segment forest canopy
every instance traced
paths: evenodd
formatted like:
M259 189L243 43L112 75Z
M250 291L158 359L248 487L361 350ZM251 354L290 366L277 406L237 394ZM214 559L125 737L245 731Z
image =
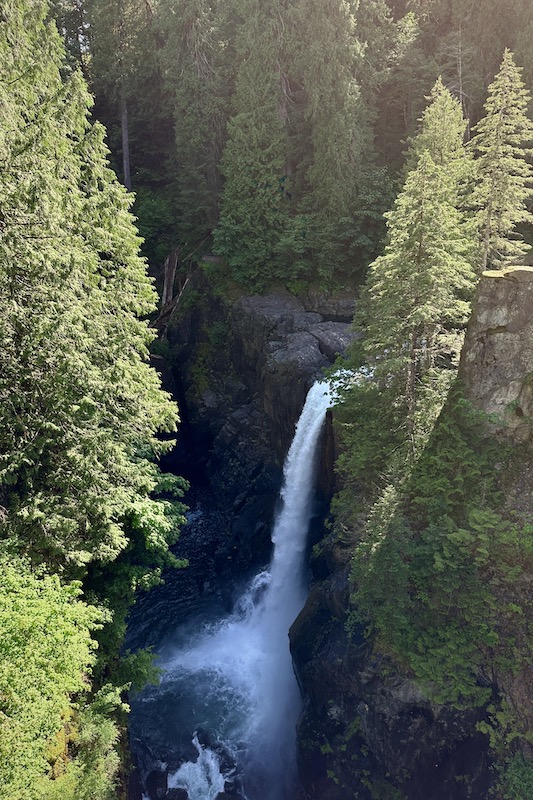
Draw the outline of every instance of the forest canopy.
M209 270L210 281L234 281L252 290L280 284L296 287L312 280L328 287L358 284L384 245L384 217L401 185L405 155L438 76L459 103L466 121L465 140L483 116L487 88L497 73L506 47L522 68L525 86L533 84L533 61L529 44L533 26L528 0L457 0L328 0L311 4L308 0L179 0L105 2L101 0L57 0L51 4L72 56L80 64L96 97L95 114L106 126L117 172L124 176L124 163L137 196L135 209L152 268L160 267L169 251L177 250L183 268L206 253L219 254L221 263Z

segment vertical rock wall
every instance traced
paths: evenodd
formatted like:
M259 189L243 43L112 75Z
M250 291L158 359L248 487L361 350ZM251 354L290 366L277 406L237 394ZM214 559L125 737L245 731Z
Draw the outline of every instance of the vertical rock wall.
M511 468L501 473L499 478L504 497L502 511L504 515L521 525L526 532L530 530L533 510L533 267L520 266L500 271L486 271L481 277L461 359L460 372L466 395L476 407L490 416L490 426L494 434L504 447L513 442L515 456L511 460ZM533 731L533 664L512 672L500 670L495 677L500 692L525 730ZM521 592L529 594L533 576L526 573L521 576ZM529 745L527 756L533 758L533 747Z
M354 337L348 320L353 312L353 300L323 297L319 292L309 293L302 299L284 291L263 296L243 296L229 300L211 295L205 285L199 283L195 288L199 299L190 310L176 316L167 332L169 347L167 358L173 365L174 385L182 411L185 444L180 457L194 463L200 463L212 489L233 515L232 532L221 560L240 568L254 561L263 562L268 558L270 527L281 481L281 470L308 390L315 380L321 377ZM322 491L331 492L333 464L331 460L323 463ZM187 463L171 465L176 472L187 474Z
M494 420L495 427L500 429L515 440L528 441L531 436L531 420L533 416L533 267L515 267L500 271L486 271L481 277L477 292L473 314L469 325L461 358L460 375L464 383L467 395L476 407L499 418Z

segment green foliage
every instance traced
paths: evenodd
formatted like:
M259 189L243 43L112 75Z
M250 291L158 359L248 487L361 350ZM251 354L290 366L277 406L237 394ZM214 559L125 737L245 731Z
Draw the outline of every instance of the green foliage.
M105 618L102 612L80 600L80 583L61 585L58 577L31 571L27 562L0 556L0 563L0 780L6 797L23 797L27 800L48 797L48 779L43 778L49 771L50 743L62 730L69 713L71 695L86 692L89 688L87 676L94 661L95 644L91 637L91 631L102 625ZM92 795L94 800L107 797L104 791ZM114 770L107 776L112 779Z
M496 447L478 413L472 410L455 387L423 454L399 492L387 487L369 515L354 554L352 578L354 583L352 623L366 619L368 631L375 636L377 647L408 667L437 702L449 702L459 707L484 704L492 691L478 681L481 675L495 669L520 671L531 659L529 632L523 630L532 604L520 588L522 578L532 567L533 544L526 524L503 517L498 508L496 453L501 468L506 455Z
M344 540L354 539L352 610L349 626L364 624L377 649L411 672L434 701L462 708L487 704L492 694L491 676L525 671L532 660L531 599L526 585L533 566L530 522L521 512L502 507L502 477L512 475L521 456L492 438L488 419L470 407L456 384L442 410L454 373L473 286L477 223L484 218L483 245L498 265L526 250L516 239L516 223L530 220L524 206L531 189L530 165L525 161L532 123L525 117L526 94L508 51L502 69L490 91L486 119L479 124L474 146L479 156L475 164L462 145L465 125L460 106L438 80L417 136L411 140L405 185L388 217L389 233L385 254L372 263L355 322L366 336L352 348L339 413L341 453L338 464L343 488L335 502L335 527ZM492 707L491 723L484 729L500 747L531 736L517 716L501 705ZM484 174L497 175L491 197ZM467 205L483 207L476 220ZM493 208L495 226L488 220Z
M332 285L366 265L375 252L383 233L380 217L389 200L387 175L384 170L376 167L372 136L372 115L357 79L357 69L362 60L363 49L357 25L358 3L347 0L341 3L321 3L295 2L287 12L290 86L294 86L289 127L291 176L290 190L297 213L305 214L307 258L324 286ZM366 77L376 82L378 70L366 65ZM377 14L376 27L387 23ZM374 37L370 34L370 53Z
M489 95L485 105L485 117L476 125L472 146L477 154L477 180L471 201L477 210L480 241L479 262L481 269L498 268L520 263L529 246L522 241L516 226L524 222L533 223L533 216L528 209L528 203L533 195L533 167L527 158L533 153L533 124L525 112L530 98L521 79L521 70L515 65L512 53L506 49L499 72L489 88Z
M0 533L16 547L54 565L82 565L93 559L112 561L128 543L128 530L143 514L164 521L167 507L149 497L157 488L158 470L150 459L165 448L157 437L158 430L174 430L177 418L176 409L160 388L159 379L146 361L153 334L141 318L155 307L155 295L138 252L139 242L128 211L131 202L107 166L102 127L87 123L90 98L77 73L63 75L63 55L57 33L33 13L31 26L15 8L0 31L2 74L0 97L9 123L0 133L0 150L4 167L0 176L0 203L3 214L3 234L0 244L0 375L0 482L5 508Z
M67 57L72 66L76 65L81 68L85 76L90 62L87 9L86 3L79 0L50 0L48 13L50 18L54 19L60 33L63 37L65 44Z
M529 800L533 795L533 762L520 754L516 754L509 761L502 772L498 788L499 796L503 800Z
M238 279L250 287L270 286L281 279L320 280L326 285L345 284L348 276L360 276L379 251L383 235L382 213L391 203L390 177L401 172L404 146L416 130L426 96L439 75L470 120L468 130L480 119L488 76L494 74L505 46L515 51L529 81L533 73L528 0L488 0L476 6L466 0L405 3L387 0L329 2L269 0L188 0L147 3L137 0L52 0L52 9L73 59L80 63L96 95L96 116L105 123L117 165L122 154L121 112L124 99L128 112L133 185L140 194L136 211L153 267L162 263L166 250L179 246L188 254L200 244L209 250L222 213L217 242ZM274 187L283 182L284 201L260 189L264 185ZM235 169L242 171L243 187L224 188L224 182L237 183Z
M172 443L160 441L161 432L174 432L178 413L147 360L154 334L145 320L156 307L156 296L139 253L140 241L129 212L132 202L109 168L102 126L89 122L91 99L80 73L71 70L54 24L46 21L47 4L38 0L16 0L3 9L0 25L0 162L0 536L3 555L0 560L0 783L6 796L28 800L113 800L119 759L117 721L127 710L120 696L127 685L153 673L144 654L117 665L127 606L136 588L153 586L165 565L179 564L169 551L184 520L180 500L186 485L180 478L161 475L154 459ZM79 599L81 584L70 579L83 579L86 603ZM99 679L89 700L90 678Z
M121 656L117 669L114 674L114 681L119 687L126 686L133 691L139 691L148 684L158 684L161 670L154 665L154 656L150 649L141 649L132 654L129 650Z
M464 397L460 382L456 382L450 392L447 404L430 437L428 445L420 460L414 465L409 481L410 505L420 525L424 525L440 517L450 517L461 523L465 521L468 498L478 498L481 506L490 498L497 504L502 497L496 493L496 475L492 466L499 461L501 467L510 454L510 449L486 435L486 415L476 410Z
M184 505L179 501L188 485L182 478L168 474L159 474L156 487L156 501L149 498L139 499L131 511L126 523L128 542L124 549L112 563L92 562L88 567L84 583L86 596L99 605L103 604L112 611L112 618L97 635L99 646L99 659L94 671L99 679L108 674L118 686L138 679L123 677L126 667L118 656L126 630L126 617L138 591L147 591L160 583L164 568L184 568L188 562L176 558L169 549L176 541L181 527L185 524ZM147 678L152 678L149 672Z
M276 245L286 226L288 210L285 157L286 122L279 109L284 100L280 61L283 57L281 49L283 30L279 15L279 0L261 4L250 0L247 17L235 42L240 56L239 69L237 73L231 118L228 123L228 138L221 162L221 170L226 179L222 196L220 220L215 235L215 251L225 257L234 278L249 288L263 289L271 278L281 276L276 263Z
M227 111L233 91L235 58L232 26L242 22L240 15L235 21L233 3L210 2L206 0L186 0L178 4L165 0L158 8L157 28L163 43L159 55L166 94L174 123L174 140L170 164L175 196L173 210L177 227L177 239L186 250L191 250L195 242L203 240L217 224L222 186L220 160L226 137Z
M363 376L357 380L347 382L343 397L343 403L336 409L335 420L341 445L341 450L336 465L343 487L339 495L332 503L338 523L342 517L343 525L348 525L350 519L357 515L358 508L357 497L364 498L366 504L372 503L395 454L401 446L403 439L403 431L397 427L401 409L395 407L390 393L380 390L376 383Z
M461 141L465 126L460 108L439 81L435 86L418 135L412 142L408 163L413 165L392 211L387 214L388 238L384 254L371 264L354 324L365 331L362 349L374 382L388 394L394 406L401 407L398 424L404 426L408 449L412 455L423 447L432 424L439 411L453 372L441 368L455 364L461 345L461 330L468 317L474 282L472 266L473 238L459 208L460 184L469 172Z
M117 774L120 764L120 758L117 749L119 738L119 729L113 717L123 715L127 708L122 701L118 688L107 685L98 691L90 704L75 712L70 726L68 748L63 757L55 762L49 775L37 783L35 797L41 800L114 800L117 796Z
M424 99L441 71L435 57L435 47L425 47L424 27L420 18L409 2L407 14L403 3L401 10L393 9L398 18L395 22L390 44L379 65L382 71L382 84L373 98L376 116L375 134L378 152L384 153L384 162L396 173L401 170L404 158L405 141L413 134L424 106Z
M423 152L429 153L436 165L444 168L453 190L457 192L472 173L472 157L463 145L467 124L460 104L444 85L440 77L433 87L428 98L429 102L422 115L420 129L415 137L410 139L410 148L408 152L405 167L407 173L416 166Z
M175 195L175 189L168 187L160 187L144 186L137 189L133 211L136 217L140 236L142 237L142 251L151 264L163 265L167 255L174 247L178 237L179 220L176 219L175 208L176 204Z

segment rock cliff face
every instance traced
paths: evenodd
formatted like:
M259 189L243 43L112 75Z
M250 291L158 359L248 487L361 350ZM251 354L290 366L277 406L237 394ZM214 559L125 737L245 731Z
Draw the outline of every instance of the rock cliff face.
M474 314L469 326L462 355L460 372L466 387L468 397L481 410L499 417L493 424L517 441L529 441L531 436L531 420L533 416L533 267L516 267L500 271L488 271L483 274L478 287Z
M181 452L181 462L171 465L178 472L187 474L188 463L201 463L212 488L233 513L232 532L218 561L238 568L267 559L270 545L270 525L281 482L281 468L294 434L294 428L309 388L345 349L354 336L349 326L355 304L346 297L327 296L315 290L300 298L285 291L264 296L244 296L231 300L210 296L201 284L195 288L201 299L191 310L178 316L167 332L174 375L174 391L180 399L184 424L184 446ZM332 485L332 461L323 470L322 487L326 493Z
M486 739L476 732L476 724L482 717L478 711L465 714L429 702L412 680L402 675L384 658L376 659L360 630L347 635L348 583L350 548L332 538L325 540L313 564L316 579L305 607L290 630L291 648L299 681L305 692L305 706L298 725L299 770L308 797L312 800L444 800L486 799L491 782Z
M482 274L477 293L474 313L469 325L461 359L460 372L465 388L466 395L477 408L491 415L491 428L503 445L510 440L514 443L518 457L508 475L502 474L500 479L505 498L503 511L511 518L529 526L533 515L533 267L520 266L501 271L488 271ZM517 671L499 672L496 677L498 689L526 730L533 731L533 665ZM531 575L525 575L521 580L531 584ZM533 758L533 746L526 755ZM524 592L529 593L531 589L525 587Z

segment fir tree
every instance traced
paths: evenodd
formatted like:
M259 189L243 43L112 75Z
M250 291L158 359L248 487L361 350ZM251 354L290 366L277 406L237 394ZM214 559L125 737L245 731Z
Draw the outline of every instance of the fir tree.
M438 396L432 399L440 404L442 370L438 370L439 356L445 359L457 351L456 332L465 324L469 310L468 297L473 285L473 276L468 257L471 242L462 228L460 215L454 205L446 175L426 151L422 153L417 168L410 173L393 210L388 215L388 241L385 253L372 264L367 281L367 324L363 348L376 380L394 391L405 409L406 426L410 448L414 451L419 444L416 425L419 395L425 390L428 395L434 383ZM434 417L435 409L426 409L422 417Z
M373 262L369 271L361 310L356 320L366 328L362 347L375 381L394 398L399 424L405 425L409 448L412 454L420 447L442 402L447 379L453 372L441 368L450 365L460 349L459 333L469 314L469 298L473 289L472 254L472 236L458 207L458 185L467 170L461 141L466 126L459 105L438 81L432 93L432 101L423 116L421 131L412 142L408 160L413 166L392 211L387 215L388 237L385 253ZM419 401L423 395L424 401L421 409Z
M517 227L525 223L533 224L533 215L528 209L528 202L533 194L533 167L528 159L533 151L533 124L526 114L529 96L521 79L521 70L515 65L512 53L506 49L499 72L489 88L485 108L486 116L476 125L472 146L477 155L477 167L476 184L472 197L472 203L476 209L480 242L479 265L482 270L489 268L501 268L521 261L529 246L524 243Z
M261 3L256 0L247 0L243 10L245 17L236 41L239 60L231 118L228 123L228 138L221 161L221 170L226 180L221 199L220 221L215 233L215 250L226 258L233 277L242 283L260 289L277 277L282 277L276 256L278 244L287 224L288 210L286 163L287 139L283 69L283 25L281 19L283 3L277 0Z
M165 85L173 117L175 137L172 162L174 164L177 207L175 213L179 230L180 244L190 252L196 243L207 238L218 222L220 196L222 189L222 177L220 171L220 160L226 137L227 115L233 89L233 74L236 64L234 33L238 26L234 17L233 4L209 0L188 0L177 5L171 1L161 5L159 27L165 40L160 55Z
M114 167L128 189L167 188L172 168L167 161L172 145L171 102L164 89L159 55L163 40L159 24L159 5L141 0L83 0L88 27L90 53L87 70L90 87L95 95L94 116L106 126L111 147L116 158ZM144 211L145 197L136 206Z
M139 242L128 211L131 201L107 166L102 127L88 123L90 98L80 76L65 69L64 52L53 24L45 23L46 4L20 0L11 4L0 30L0 103L5 113L0 131L0 206L2 213L0 253L0 533L14 547L59 568L80 566L93 559L111 562L126 547L130 536L139 536L156 557L167 550L167 540L176 535L175 522L166 515L170 505L150 499L159 481L158 469L150 459L162 449L156 431L175 428L177 411L160 389L159 380L146 361L152 334L143 318L155 307L155 295L138 252Z
M372 217L380 215L386 181L383 173L375 169L372 130L372 114L362 95L356 76L357 68L361 63L363 48L357 37L356 11L359 3L348 0L341 2L321 2L300 0L290 6L287 14L291 85L290 162L293 166L294 206L304 223L308 257L323 282L335 283L342 273L349 274L371 253L375 243L369 236L373 225Z
M422 152L428 151L436 165L444 169L452 184L458 187L468 179L472 169L472 161L464 146L465 135L467 124L462 111L460 101L455 99L439 77L428 96L429 103L422 115L420 129L415 137L411 138L406 161L406 173L415 167Z

